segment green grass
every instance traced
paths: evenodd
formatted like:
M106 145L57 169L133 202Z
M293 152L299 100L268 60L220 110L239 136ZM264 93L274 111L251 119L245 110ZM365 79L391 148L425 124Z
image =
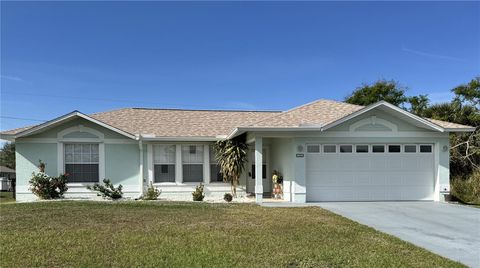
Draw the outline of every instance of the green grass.
M0 203L10 203L15 202L15 198L14 200L13 197L12 192L0 192Z
M0 205L0 263L2 267L200 267L400 267L463 267L462 265L439 256L389 235L384 234L317 207L295 208L268 208L247 204L168 203L164 202L88 202L62 201Z

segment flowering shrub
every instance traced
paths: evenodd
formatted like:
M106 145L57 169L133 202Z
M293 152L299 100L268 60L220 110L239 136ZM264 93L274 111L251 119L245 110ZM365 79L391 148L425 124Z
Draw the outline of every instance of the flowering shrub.
M63 198L64 193L68 190L67 184L67 178L68 174L63 174L58 177L51 177L42 171L37 173L32 173L32 177L29 182L31 186L30 185L30 190L41 199L50 199Z

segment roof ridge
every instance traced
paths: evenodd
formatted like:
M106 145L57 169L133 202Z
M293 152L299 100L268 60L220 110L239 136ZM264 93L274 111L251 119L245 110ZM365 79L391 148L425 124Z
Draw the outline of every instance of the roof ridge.
M154 110L181 111L197 111L216 112L247 112L272 113L280 113L283 111L275 110L242 110L214 109L192 109L172 108L158 108L138 107L133 107L128 109L137 110Z

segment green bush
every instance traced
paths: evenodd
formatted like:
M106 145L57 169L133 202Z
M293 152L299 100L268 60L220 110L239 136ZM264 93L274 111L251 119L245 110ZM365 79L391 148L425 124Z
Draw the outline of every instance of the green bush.
M60 175L59 177L51 177L46 174L47 173L41 172L36 173L34 172L29 182L30 184L30 190L41 199L52 199L63 198L64 193L68 190L67 183L67 174Z
M201 182L200 185L196 186L196 188L194 192L192 193L193 199L193 201L203 201L204 197L205 197L204 190L204 186Z
M468 204L473 204L480 205L480 170L476 170L470 175L466 178L458 176L453 178L451 182L451 194L461 201Z
M116 200L122 198L123 194L122 190L123 186L120 184L116 189L113 185L108 179L104 179L103 181L104 185L99 185L101 184L96 183L92 186L87 186L87 189L98 192L96 196L101 196L105 199L111 199Z
M233 198L232 194L228 193L225 193L224 195L224 199L226 202L230 202L234 199Z
M145 200L155 200L160 196L161 192L162 191L154 187L152 183L151 182L143 198Z

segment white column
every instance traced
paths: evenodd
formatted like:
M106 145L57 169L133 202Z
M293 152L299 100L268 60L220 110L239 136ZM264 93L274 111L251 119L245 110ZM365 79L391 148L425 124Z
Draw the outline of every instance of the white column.
M177 184L181 184L183 181L183 171L182 152L182 146L181 144L177 144L176 147L176 154L175 177L175 181Z
M203 170L204 182L205 184L209 184L211 175L210 172L210 162L209 151L210 147L209 144L205 144L204 147L204 161Z
M151 144L147 144L147 160L148 178L147 185L149 185L154 182L154 176L153 169L154 171L153 158L153 145Z
M262 137L255 137L255 191L256 203L262 203L263 195L263 181L262 177L263 177L262 171L263 161L262 156L263 150L263 141Z

